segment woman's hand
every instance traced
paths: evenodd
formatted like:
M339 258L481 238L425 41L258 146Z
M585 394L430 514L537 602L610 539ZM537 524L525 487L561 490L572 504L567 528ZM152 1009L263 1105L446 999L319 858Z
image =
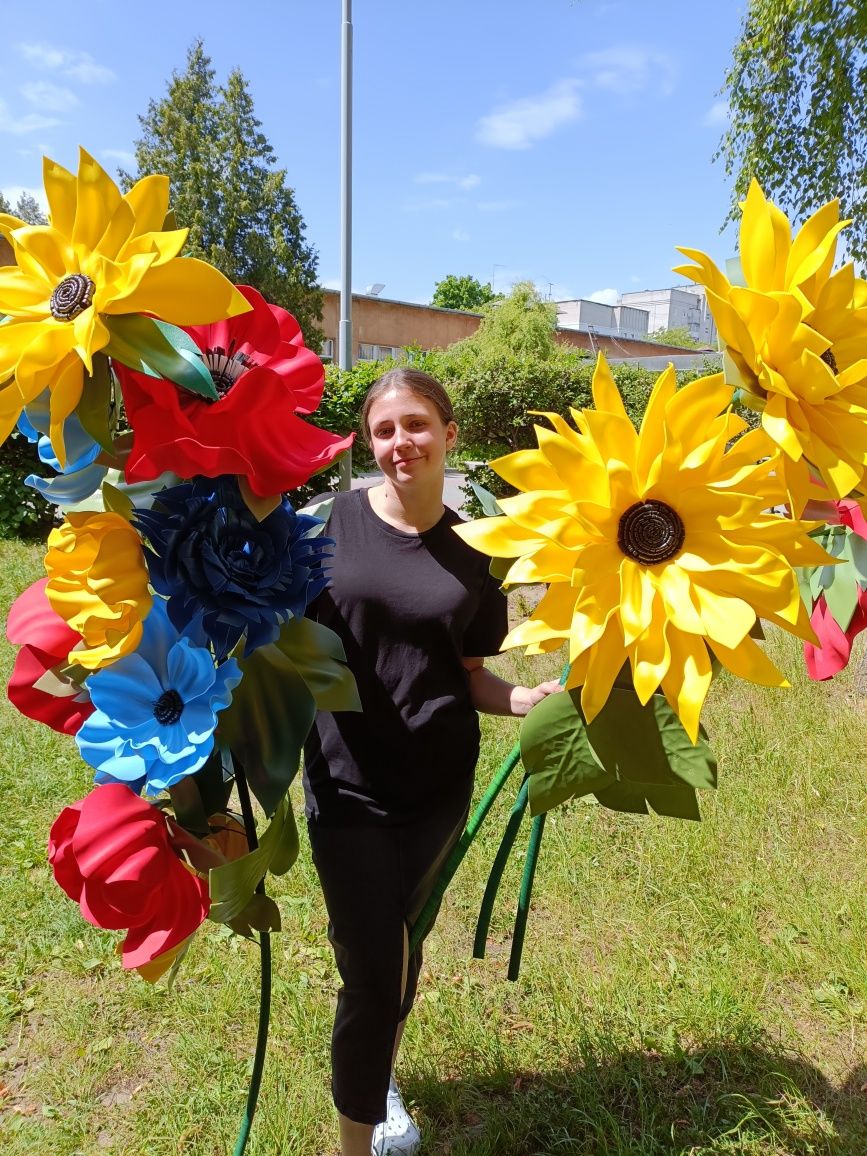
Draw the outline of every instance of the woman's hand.
M549 680L531 688L517 685L512 688L510 698L511 714L518 717L522 717L528 714L531 709L549 695L563 690L563 688L558 680Z

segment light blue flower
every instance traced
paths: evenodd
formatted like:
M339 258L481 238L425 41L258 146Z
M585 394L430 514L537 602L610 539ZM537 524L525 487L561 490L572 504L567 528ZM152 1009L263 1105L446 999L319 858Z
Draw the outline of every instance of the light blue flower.
M43 478L31 473L25 479L25 484L36 490L48 501L64 508L84 500L98 489L106 475L106 467L95 464L102 447L86 432L75 414L70 415L64 422L64 438L67 454L67 465L62 468L54 453L49 436L50 428L49 391L46 390L23 410L18 422L18 430L31 442L36 444L40 460L56 473L57 477Z
M85 682L96 710L81 727L75 738L84 759L96 769L96 783L123 782L136 790L156 794L201 769L213 750L217 714L231 703L233 687L241 680L241 671L234 658L215 666L211 653L179 635L168 619L163 601L157 598L143 625L143 636L138 650L89 677Z

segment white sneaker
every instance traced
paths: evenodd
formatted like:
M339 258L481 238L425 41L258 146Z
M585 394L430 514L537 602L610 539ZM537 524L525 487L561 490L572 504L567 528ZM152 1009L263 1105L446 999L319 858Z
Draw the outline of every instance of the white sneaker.
M375 1126L371 1152L373 1156L412 1156L419 1150L421 1143L419 1130L408 1113L393 1075L391 1075L387 1100L387 1116L385 1121Z

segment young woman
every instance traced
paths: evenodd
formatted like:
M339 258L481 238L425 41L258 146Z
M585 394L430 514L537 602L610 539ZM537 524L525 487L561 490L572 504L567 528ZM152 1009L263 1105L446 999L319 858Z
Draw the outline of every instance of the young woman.
M361 425L384 479L378 486L337 494L326 529L336 543L328 587L309 612L340 635L360 692L364 712L319 713L306 748L304 781L311 848L329 913L329 935L342 981L332 1038L332 1092L339 1119L342 1156L415 1152L421 1142L391 1075L405 1022L414 1000L421 963L421 949L408 957L408 930L424 905L440 867L463 830L469 808L479 744L478 712L522 715L559 685L554 681L532 688L507 684L484 667L484 656L496 654L507 631L505 598L488 572L489 560L471 549L452 530L459 516L443 506L444 463L458 433L449 397L435 378L403 367L386 373L372 385L361 410Z

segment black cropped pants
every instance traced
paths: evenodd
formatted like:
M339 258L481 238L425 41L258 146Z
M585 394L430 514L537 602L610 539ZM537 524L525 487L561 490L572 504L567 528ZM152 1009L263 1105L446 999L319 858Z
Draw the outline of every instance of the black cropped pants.
M469 781L465 791L417 817L389 826L358 823L342 826L321 825L314 820L307 821L313 860L320 879L329 917L329 935L341 981L332 1036L332 1094L337 1111L355 1122L374 1125L384 1120L396 1029L412 1008L423 958L420 946L406 963L406 983L403 987L405 934L421 911L432 890L441 867L463 831L469 809L472 785Z

